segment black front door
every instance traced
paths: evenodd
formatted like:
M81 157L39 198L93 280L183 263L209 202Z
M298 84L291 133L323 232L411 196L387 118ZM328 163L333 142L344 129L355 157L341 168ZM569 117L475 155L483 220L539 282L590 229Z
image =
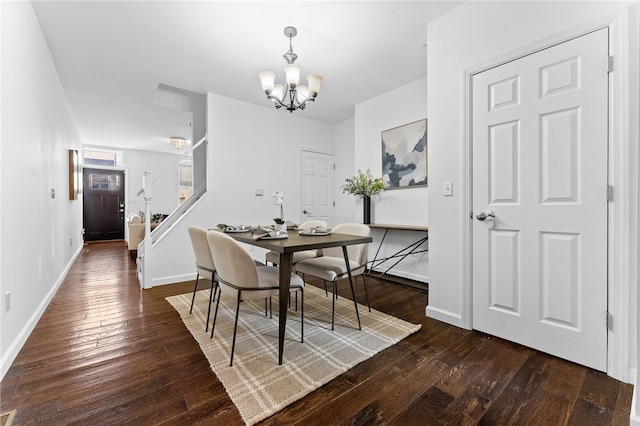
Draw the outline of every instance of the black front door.
M85 231L85 241L92 241L124 239L124 171L117 171L85 168L83 172L84 191L83 200L84 207L83 214L83 219Z

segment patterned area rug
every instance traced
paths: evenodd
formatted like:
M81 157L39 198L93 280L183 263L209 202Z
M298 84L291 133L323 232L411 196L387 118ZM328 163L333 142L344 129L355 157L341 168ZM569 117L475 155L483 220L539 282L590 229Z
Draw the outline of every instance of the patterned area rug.
M16 410L12 410L12 411L0 414L0 426L11 426L16 413Z
M221 301L213 340L204 332L209 294L209 290L197 291L193 314L189 314L192 293L169 297L168 301L178 312L187 327L199 344L210 363L212 369L223 384L246 424L251 425L270 416L328 382L347 370L420 329L421 325L415 325L374 310L370 314L365 306L358 305L363 329L358 331L353 301L340 297L336 303L335 331L331 331L331 292L328 298L322 290L308 284L305 289L304 343L300 343L300 311L289 309L283 359L283 365L277 365L277 343L278 339L277 298L273 299L273 318L264 315L264 301L241 303L233 367L229 367L230 352L235 312L235 302Z

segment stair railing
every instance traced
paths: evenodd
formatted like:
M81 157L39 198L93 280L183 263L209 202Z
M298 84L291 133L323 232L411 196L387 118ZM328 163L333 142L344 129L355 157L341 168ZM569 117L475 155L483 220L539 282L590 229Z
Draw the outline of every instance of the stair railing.
M142 188L137 192L137 196L143 195L145 207L144 225L145 229L144 239L138 247L137 268L138 277L144 289L152 287L153 256L152 249L168 232L171 228L206 192L207 145L207 136L204 137L152 179L150 172L144 172ZM201 164L205 167L203 178L197 182L193 181L194 186L193 192L185 201L180 204L157 226L152 231L151 226L151 209L153 186L165 175L176 168L182 161L200 147L204 149L204 158Z

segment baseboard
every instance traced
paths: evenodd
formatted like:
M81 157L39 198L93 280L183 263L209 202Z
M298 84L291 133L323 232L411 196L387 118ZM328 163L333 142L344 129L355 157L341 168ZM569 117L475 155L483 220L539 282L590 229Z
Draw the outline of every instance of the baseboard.
M196 273L184 274L164 277L156 278L152 279L152 287L164 285L174 284L176 283L188 281L194 281L196 278Z
M450 312L439 308L433 307L429 305L426 308L426 316L458 327L463 328L461 315Z
M22 329L18 335L11 344L0 360L0 380L2 380L16 358L43 314L66 277L71 267L83 250L83 245L81 245L69 261L51 289L34 312Z
M429 281L429 277L399 270L394 269L393 271L384 275L390 275L408 279L427 284ZM386 268L378 267L373 269L374 272L383 273L388 269ZM372 274L374 277L376 276Z
M640 426L640 404L636 403L640 400L640 394L638 394L639 390L639 385L637 382L634 387L634 392L633 392L631 409L630 418L630 426Z

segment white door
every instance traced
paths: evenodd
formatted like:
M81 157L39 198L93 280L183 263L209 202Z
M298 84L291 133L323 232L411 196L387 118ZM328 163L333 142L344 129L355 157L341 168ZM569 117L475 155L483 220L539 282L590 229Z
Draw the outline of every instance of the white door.
M475 75L472 80L473 100L473 328L606 372L607 336L606 322L607 302L607 150L608 80L605 64L608 54L608 31L602 29Z
M302 185L301 186L301 200L300 223L305 221L314 219L323 220L330 224L332 223L333 215L333 157L330 155L307 151L302 151L301 166Z

